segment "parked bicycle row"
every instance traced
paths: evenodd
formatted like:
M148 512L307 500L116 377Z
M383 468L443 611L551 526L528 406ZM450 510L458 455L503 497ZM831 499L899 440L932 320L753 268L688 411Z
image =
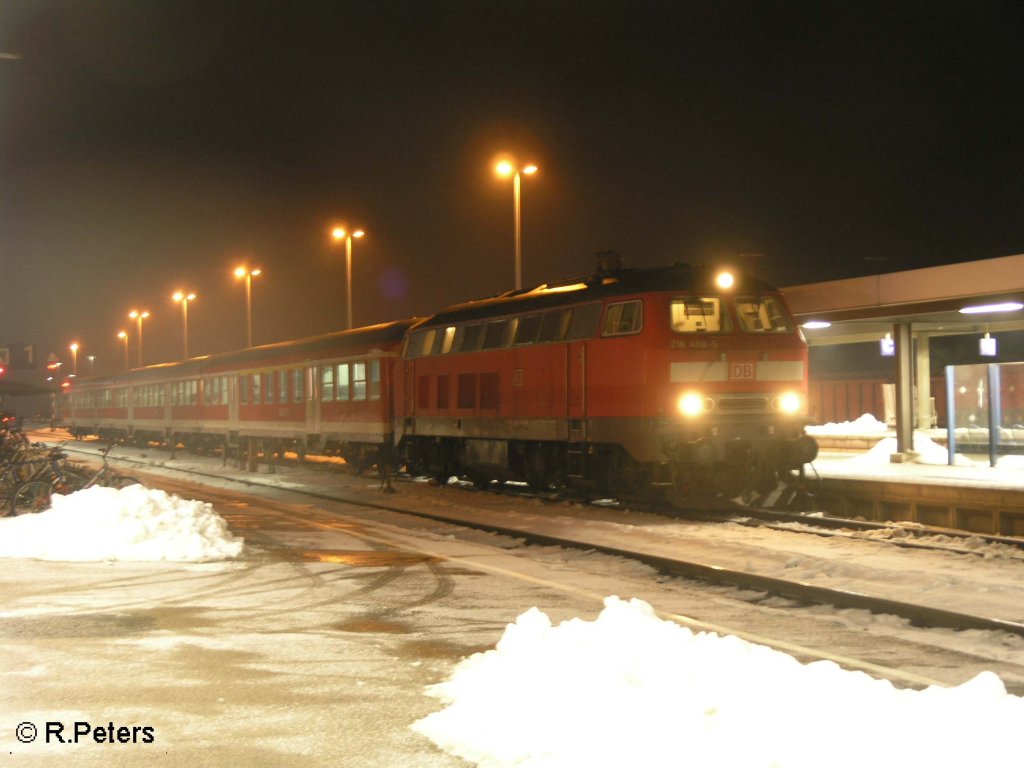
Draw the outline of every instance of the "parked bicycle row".
M139 483L137 479L110 465L109 460L110 445L101 451L102 464L97 470L69 460L67 455L58 447L30 442L22 431L13 425L1 424L0 432L0 514L11 515L42 511L49 508L52 494L67 494L96 485L118 488Z

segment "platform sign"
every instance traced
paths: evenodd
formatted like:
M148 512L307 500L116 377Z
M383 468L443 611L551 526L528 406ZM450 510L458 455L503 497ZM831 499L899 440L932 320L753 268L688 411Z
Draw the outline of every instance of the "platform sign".
M0 361L11 369L30 369L34 367L34 345L22 342L8 342L6 346L0 348Z

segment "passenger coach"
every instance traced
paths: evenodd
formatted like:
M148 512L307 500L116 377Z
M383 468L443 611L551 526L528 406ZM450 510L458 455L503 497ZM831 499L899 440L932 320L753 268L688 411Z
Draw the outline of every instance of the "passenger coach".
M133 370L112 376L77 380L65 399L65 421L76 435L95 434L110 440L128 439L140 443L174 441L196 451L247 446L249 440L267 448L293 448L301 452L335 450L354 463L374 463L381 446L392 442L391 379L404 334L412 320L396 322Z

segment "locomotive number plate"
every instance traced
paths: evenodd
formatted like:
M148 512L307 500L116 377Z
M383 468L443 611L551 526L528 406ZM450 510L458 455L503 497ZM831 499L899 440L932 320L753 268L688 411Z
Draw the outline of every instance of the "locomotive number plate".
M718 348L718 341L713 339L702 339L682 340L670 340L669 345L669 349L714 349Z

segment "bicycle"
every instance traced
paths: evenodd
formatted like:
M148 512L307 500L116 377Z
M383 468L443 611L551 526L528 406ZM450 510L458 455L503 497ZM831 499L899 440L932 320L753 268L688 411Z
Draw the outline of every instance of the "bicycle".
M90 475L82 474L62 461L67 456L54 449L49 456L51 477L32 479L17 486L10 496L8 514L15 515L42 511L50 507L51 498L54 493L68 494L96 485L115 488L122 488L136 484L141 484L139 480L129 475L122 474L109 464L108 456L113 444L101 451L102 466Z

